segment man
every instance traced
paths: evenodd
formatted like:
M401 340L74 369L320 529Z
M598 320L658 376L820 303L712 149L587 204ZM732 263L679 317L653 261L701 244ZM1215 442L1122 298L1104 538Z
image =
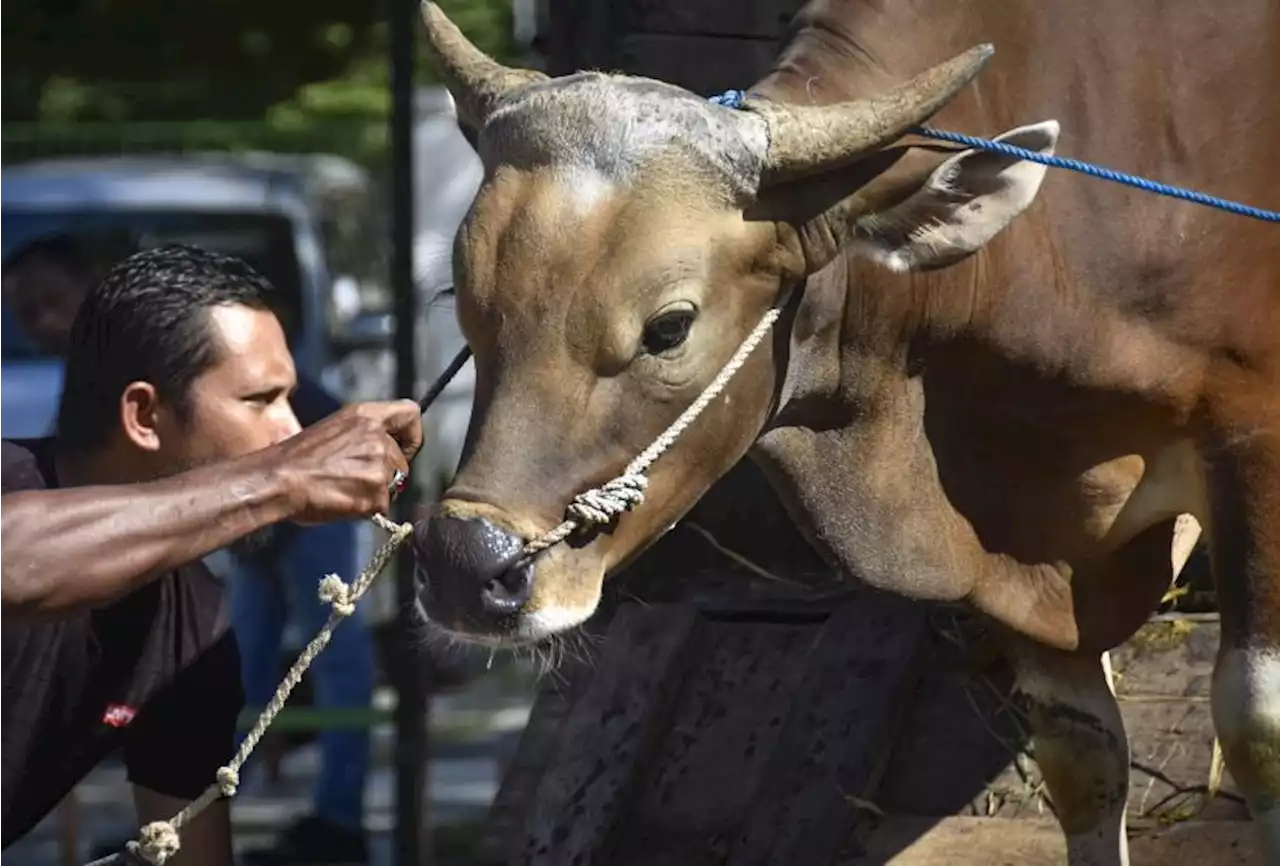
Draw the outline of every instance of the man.
M280 676L277 661L286 622L291 614L307 639L317 632L331 612L316 596L317 580L330 571L352 576L359 567L356 554L356 523L344 521L307 528L284 523L273 526L270 537L230 548L231 621L241 653L242 680L248 704L258 710L273 697ZM289 864L360 864L369 860L363 828L363 796L370 758L370 737L367 729L323 730L319 736L321 763L313 794L313 811L291 826L274 847L243 852L243 866L285 866ZM359 608L335 630L328 646L308 670L318 708L368 708L372 702L375 674L373 637L362 617L363 608ZM302 377L290 401L296 416L305 428L341 409L341 403L318 384Z
M59 234L35 239L16 251L5 263L3 281L5 301L22 332L41 352L52 355L65 355L72 322L83 299L97 278L97 271L90 257L79 243L70 235Z
M136 254L118 264L84 300L72 327L56 438L3 442L3 507L0 511L0 608L3 614L3 791L0 813L4 847L28 832L107 754L122 748L141 823L169 817L203 790L231 755L235 722L243 702L237 651L219 586L198 559L281 520L307 525L368 516L389 507L389 491L421 444L420 413L410 400L348 406L302 432L287 399L296 383L293 363L279 322L267 308L271 287L242 261L183 247L168 247ZM183 828L183 848L173 866L228 866L232 863L229 812L224 800Z
M315 634L329 613L316 596L317 579L330 571L348 576L356 570L356 522L340 521L310 528L281 523L231 546L230 620L240 649L242 680L249 705L258 709L271 698L279 682L277 659L287 615L293 613L305 634ZM362 826L364 786L369 764L369 732L361 730L334 730L320 734L322 764L315 791L315 813L292 826L275 849L244 852L245 866L272 866L295 862L318 863L363 863L368 857ZM6 267L6 298L24 332L48 352L65 356L73 317L94 279L94 267L78 242L66 234L37 239L13 255ZM373 640L358 611L335 635L309 671L318 706L367 708L371 704L375 674ZM342 404L317 383L301 376L289 402L301 424L307 427L340 408ZM93 846L94 857L118 851L123 840L112 840Z

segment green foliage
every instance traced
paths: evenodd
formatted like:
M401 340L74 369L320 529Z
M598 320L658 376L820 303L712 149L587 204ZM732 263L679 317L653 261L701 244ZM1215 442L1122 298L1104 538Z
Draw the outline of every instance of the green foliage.
M389 109L389 43L384 2L352 3L347 0L130 0L129 4L104 0L14 0L5 6L3 98L5 161L43 154L251 148L336 152L370 164L385 158ZM447 13L480 48L503 62L513 56L511 0L437 0ZM417 81L423 85L436 81L418 29Z
M302 85L292 97L270 106L266 112L266 120L274 128L292 132L328 126L335 122L363 122L370 127L369 135L361 140L361 150L371 151L385 146L386 122L390 109L389 33L384 22L373 26L368 35L369 49L351 61L339 77ZM511 56L512 15L509 0L440 0L440 5L451 18L480 48L496 58L505 61ZM419 84L433 83L438 80L419 39L415 67Z

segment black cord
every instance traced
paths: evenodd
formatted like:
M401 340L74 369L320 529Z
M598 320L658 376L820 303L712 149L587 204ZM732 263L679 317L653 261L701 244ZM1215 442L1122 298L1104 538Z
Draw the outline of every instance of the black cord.
M464 346L450 363L446 369L429 388L426 394L419 402L420 409L424 414L430 406L440 395L471 356L470 346Z

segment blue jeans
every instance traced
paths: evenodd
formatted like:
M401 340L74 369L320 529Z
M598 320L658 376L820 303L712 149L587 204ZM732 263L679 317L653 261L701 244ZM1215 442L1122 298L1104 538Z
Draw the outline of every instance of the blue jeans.
M248 705L260 710L271 698L279 683L277 667L283 633L290 613L301 630L303 642L309 641L325 622L332 608L318 599L318 583L325 574L335 572L348 582L355 578L359 565L356 560L356 525L350 521L300 529L285 543L278 558L265 562L230 557L231 616L242 659L242 677ZM336 628L328 646L313 662L307 674L313 682L316 708L365 708L371 706L374 683L373 643L360 607ZM361 829L364 787L370 759L370 738L367 730L340 730L320 732L321 768L315 791L315 813L321 818L353 831Z

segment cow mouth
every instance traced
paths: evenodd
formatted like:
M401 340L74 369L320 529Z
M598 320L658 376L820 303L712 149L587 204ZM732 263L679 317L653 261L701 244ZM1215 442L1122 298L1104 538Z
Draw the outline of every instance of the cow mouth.
M415 570L415 599L416 617L429 636L438 637L450 643L475 645L496 650L531 648L554 642L559 637L575 629L595 613L599 598L598 591L582 601L555 601L536 590L528 602L508 612L498 613L486 610L478 602L480 593L471 581L446 574L439 579L431 579L419 565ZM550 573L538 574L544 569L535 569L534 583L555 582Z
M429 638L441 639L450 644L477 646L493 650L511 650L534 649L550 646L571 633L589 618L589 614L552 628L536 613L509 617L507 622L495 628L478 629L456 623L447 625L432 617L419 599L417 603L418 618L428 631Z

